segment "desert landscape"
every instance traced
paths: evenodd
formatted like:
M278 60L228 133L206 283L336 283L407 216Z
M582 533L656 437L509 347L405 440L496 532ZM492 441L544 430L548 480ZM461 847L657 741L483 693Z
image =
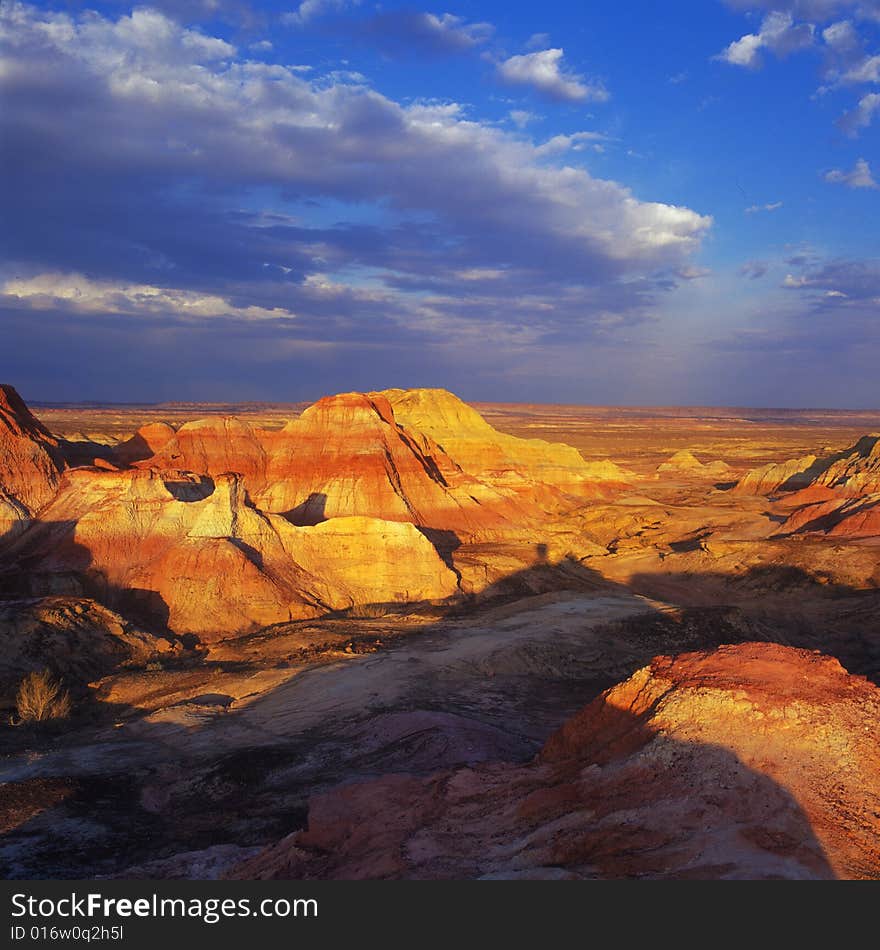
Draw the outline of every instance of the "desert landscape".
M310 405L29 406L7 385L0 403L0 686L3 709L0 861L5 877L571 879L614 877L693 878L871 878L880 875L880 756L875 739L880 700L880 413L468 404L443 389L329 395ZM22 684L37 675L48 684L40 718L22 709Z
M411 902L386 885L338 886L335 881L880 880L880 254L880 0L709 0L699 3L424 3L406 0L0 0L0 880L9 881L12 940L82 937L191 945L219 904L224 940L273 945L301 936L295 916L311 917L382 940L445 923L458 941L469 924L575 928L610 907L571 887L532 887L523 903L478 884L432 886ZM638 915L651 930L675 908L665 893ZM756 920L739 901L713 917Z

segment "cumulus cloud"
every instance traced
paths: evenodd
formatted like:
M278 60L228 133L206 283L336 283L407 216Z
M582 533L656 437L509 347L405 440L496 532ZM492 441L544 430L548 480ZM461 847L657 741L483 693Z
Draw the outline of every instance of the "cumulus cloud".
M807 23L796 23L791 13L775 11L765 17L757 34L747 34L730 44L716 58L733 65L749 68L756 68L761 64L760 51L766 49L780 56L784 56L812 45L814 37L814 27Z
M212 327L212 351L239 334L274 331L293 341L383 347L391 366L401 363L400 352L487 336L517 347L529 339L591 339L640 322L674 285L712 221L683 206L641 200L619 183L593 177L573 161L578 147L599 144L596 133L576 132L557 144L556 157L521 133L471 119L456 103L399 103L359 82L253 61L226 41L180 25L152 10L115 18L50 12L19 3L1 7L0 198L6 223L0 234L2 307L24 335L29 314L84 327L87 313L105 328L117 314L126 346L137 346L136 326L186 327L193 345L201 322Z
M360 0L303 0L296 9L282 14L281 21L287 25L298 27L306 26L313 21L329 14L343 11L349 7L359 5Z
M266 308L255 306L236 306L220 296L177 289L102 280L95 281L77 273L43 273L24 278L11 278L0 285L0 297L12 298L16 304L29 306L35 309L65 308L86 313L139 314L162 314L171 313L183 318L230 317L249 320L264 319L295 318L294 314L283 308Z
M817 93L824 94L835 89L880 83L880 55L868 48L877 42L877 27L880 23L880 0L728 0L728 6L749 12L768 11L758 32L746 34L730 44L715 58L736 65L753 69L761 65L761 52L766 50L782 56L800 49L811 48L821 54L821 73L822 81ZM869 95L862 97L857 106L843 115L837 123L847 134L854 135L870 123L875 106Z
M863 158L858 158L852 170L846 171L835 169L828 171L824 176L825 181L830 183L841 184L853 189L877 189L878 185L873 176L868 162Z
M844 114L839 121L840 128L847 134L851 136L857 135L860 130L871 125L875 115L880 109L880 94L870 93L861 98L854 109Z
M498 74L501 80L509 84L530 86L540 93L552 99L563 101L607 101L609 97L607 90L600 83L587 83L582 76L566 71L563 65L564 52L562 48L552 48L525 54L515 55L499 63L497 67Z

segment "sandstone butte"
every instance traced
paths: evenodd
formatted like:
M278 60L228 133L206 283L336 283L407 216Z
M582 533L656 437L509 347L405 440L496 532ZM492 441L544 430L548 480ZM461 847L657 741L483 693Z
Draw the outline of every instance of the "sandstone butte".
M838 453L821 458L812 455L778 464L772 464L750 471L738 483L734 490L741 493L775 495L780 508L790 514L775 533L782 536L803 533L820 533L842 538L872 537L880 534L880 435L872 434L863 437L854 445Z
M749 643L675 657L662 656L605 692L553 734L535 760L526 764L487 763L423 777L397 774L345 785L311 797L307 826L232 869L227 876L244 879L482 878L486 879L673 878L772 879L876 878L880 873L880 753L875 740L880 691L866 679L848 674L833 657L777 645Z
M540 469L535 444L496 433L452 395L430 390L443 419L458 411L486 438L487 455L509 467L481 477L470 473L423 431L400 424L385 394L344 394L323 399L278 431L260 431L235 418L200 420L174 430L162 423L145 427L116 449L114 465L103 460L64 469L57 443L8 387L0 485L17 528L5 537L0 582L7 595L91 597L162 632L193 634L206 641L244 634L272 624L370 604L393 604L443 600L492 580L485 568L471 565L466 582L452 564L450 552L462 544L526 538L533 558L535 529L567 506L577 506L597 483L576 450L539 443L557 457L550 468ZM559 476L562 486L536 477ZM40 520L26 520L38 506Z
M537 439L523 439L501 433L489 425L477 411L449 392L441 389L391 389L378 394L389 402L398 421L405 426L427 435L455 460L461 467L475 475L499 479L525 477L533 480L552 484L575 485L591 481L611 481L626 482L627 474L610 460L587 463L573 447L559 443L555 444Z

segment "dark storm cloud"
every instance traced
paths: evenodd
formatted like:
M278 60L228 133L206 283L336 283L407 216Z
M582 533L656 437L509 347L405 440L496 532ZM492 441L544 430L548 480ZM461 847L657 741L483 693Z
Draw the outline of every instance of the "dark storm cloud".
M817 294L841 304L848 302L861 304L868 303L876 307L876 312L880 315L880 259L858 260L836 259L831 261L816 264L787 275L783 284L787 288Z
M548 163L539 146L490 126L467 120L455 104L401 106L362 84L324 75L308 82L294 70L250 61L227 42L179 25L156 11L140 10L116 20L50 14L16 2L0 9L7 26L0 77L1 200L6 220L0 243L6 263L0 271L0 290L19 315L31 311L35 322L63 313L69 326L85 326L90 305L131 344L138 334L158 334L156 308L169 307L162 320L180 323L183 334L197 334L196 316L211 315L211 332L232 346L237 333L277 334L311 344L411 346L455 340L463 348L488 334L514 344L610 332L611 327L640 321L658 296L670 289L711 222L688 209L636 200L625 188L570 165ZM327 200L368 209L369 223L334 222L324 207ZM466 29L447 19L444 30Z

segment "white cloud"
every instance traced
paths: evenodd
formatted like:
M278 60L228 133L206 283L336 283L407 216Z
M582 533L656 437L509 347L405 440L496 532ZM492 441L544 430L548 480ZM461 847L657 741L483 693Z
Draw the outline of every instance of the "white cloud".
M869 93L860 99L855 109L847 113L841 118L839 123L841 127L847 134L855 136L860 129L868 127L872 123L874 116L880 109L880 93Z
M868 162L863 158L858 158L852 170L846 171L835 169L828 171L823 178L829 183L842 184L850 188L859 189L877 189L878 185L873 176Z
M771 212L777 210L783 206L783 201L778 201L761 205L753 205L745 209L745 214L752 214L762 212Z
M826 45L839 55L847 56L862 47L859 35L851 21L843 20L831 24L822 31L822 38Z
M330 13L342 11L348 7L359 5L360 0L303 0L296 10L281 15L281 21L288 25L302 27L313 21Z
M535 120L536 116L532 113L528 111L519 109L515 109L509 111L509 116L512 122L519 128L523 129L526 125Z
M12 47L38 39L57 56L76 59L88 69L89 95L96 95L92 128L83 136L89 102L81 98L77 118L54 129L82 159L104 164L108 154L146 169L167 169L172 158L180 174L198 174L221 181L242 180L290 186L312 195L343 194L358 200L387 199L399 209L428 210L459 224L477 221L481 227L523 228L594 255L598 253L621 261L654 257L695 248L712 220L686 208L637 200L621 184L592 178L585 170L544 164L542 148L492 126L463 118L457 104L399 104L370 89L341 82L311 82L281 65L226 60L232 49L227 43L186 30L158 14L137 12L114 23L92 14L79 19L13 6ZM173 128L177 139L170 159L167 135L156 135L156 129ZM29 54L16 68L44 73ZM576 133L567 142L577 145L596 133Z
M734 65L746 67L757 67L760 63L759 52L763 44L759 35L753 34L747 34L740 39L731 43L717 58Z
M588 148L602 151L602 143L608 138L602 133L587 131L580 131L568 135L560 134L553 137L535 148L535 153L542 156L557 155L567 151L583 151Z
M729 44L716 58L733 65L749 68L756 68L761 64L760 52L763 48L782 56L809 47L814 41L814 27L807 23L796 23L791 13L775 11L770 13L764 18L759 33L743 35L740 39Z
M453 320L482 327L495 320L517 330L541 318L535 332L589 333L597 314L616 313L623 323L633 323L700 245L713 220L685 207L639 199L625 186L564 162L571 150L600 144L598 133L576 132L555 142L556 155L524 134L474 119L457 103L399 103L362 84L241 58L230 44L189 30L155 13L109 20L96 14L73 16L16 4L0 8L5 70L0 73L0 136L7 147L26 130L25 146L60 159L50 168L19 165L0 184L5 213L14 195L20 239L13 259L21 272L42 276L7 288L7 295L34 307L42 301L66 300L66 309L251 318L296 315L296 331L305 324L312 339L364 339L377 334L438 333ZM53 240L32 239L36 199L53 206ZM307 210L329 202L341 225L315 224ZM302 202L292 218L270 214L277 195ZM254 194L267 214L257 222ZM359 214L346 222L346 208L355 206ZM167 183L186 184L172 194Z
M865 58L848 69L842 74L840 81L846 83L858 84L875 83L880 83L880 55L874 55Z
M582 76L564 70L563 63L564 52L562 48L553 48L526 54L512 56L498 64L497 69L501 79L510 84L529 85L550 98L567 101L607 101L609 94L601 84L592 84L585 82Z
M28 305L34 309L47 309L64 306L68 309L88 313L139 314L170 314L185 318L232 317L247 320L261 319L295 318L295 314L285 309L250 306L240 307L219 296L178 289L91 279L77 273L43 273L26 278L13 278L0 285L0 295Z

